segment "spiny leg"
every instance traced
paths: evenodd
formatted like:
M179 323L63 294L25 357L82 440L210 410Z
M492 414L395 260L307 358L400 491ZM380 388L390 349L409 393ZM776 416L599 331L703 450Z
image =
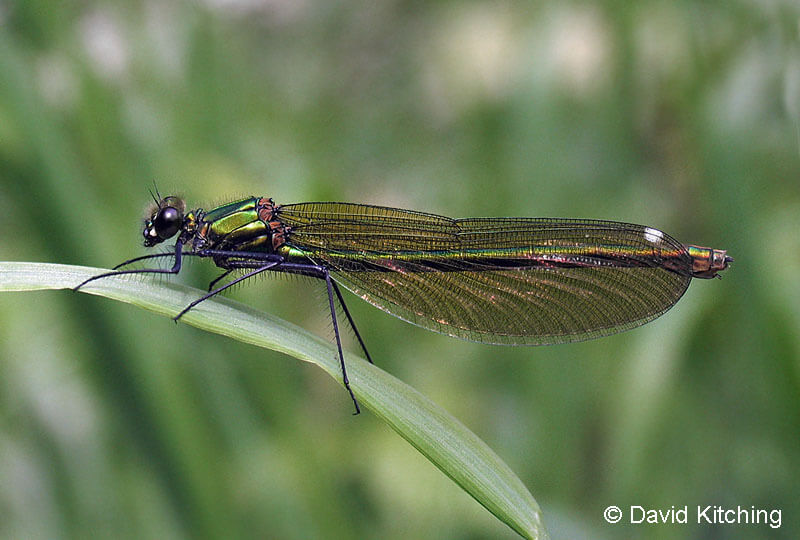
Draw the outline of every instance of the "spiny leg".
M346 305L344 299L336 282L331 281L331 283L341 306L358 341L369 363L374 364L362 338Z
M333 295L334 287L329 273L326 268L325 273L325 278L329 300L330 309L333 326L343 378L343 382L355 406L355 415L360 414L360 409L357 400L350 386L345 364L338 325Z
M227 276L232 272L234 271L234 268L232 268L227 270L219 276L210 282L208 286L207 291L211 291L216 283L218 282Z
M111 270L116 270L122 267L139 261L160 258L169 257L173 257L175 254L168 252L164 252L166 253L150 254L133 258L125 261L114 266ZM184 255L189 255L189 253L185 253Z
M181 268L182 258L182 250L183 244L180 242L176 242L174 254L163 254L151 255L135 258L118 265L117 267L144 259L156 258L166 256L175 256L175 261L171 269L139 269L116 271L107 272L88 278L72 289L77 291L88 283L102 278L127 274L147 273L160 274L178 274Z
M76 291L88 283L97 279L124 274L147 273L162 273L177 274L181 268L180 258L188 256L202 257L221 256L228 256L241 255L240 252L217 250L203 250L195 252L182 252L183 243L178 243L175 247L176 249L175 254L170 252L144 255L127 260L114 266L111 270L116 270L127 265L144 260L148 260L169 257L176 257L176 263L170 270L160 269L138 269L127 271L120 271L108 272L94 276L86 280L72 289ZM250 258L256 260L267 260L279 258L281 257L271 254L255 253L244 253ZM221 279L229 272L227 272L217 279ZM216 280L209 285L209 290L216 281ZM178 244L182 247L178 249Z
M227 263L237 268L253 268L254 263L258 260L273 259L273 264L266 267L258 267L256 271L245 275L220 288L216 292L247 278L261 271L271 269L275 271L304 275L325 280L326 284L332 321L335 335L337 348L344 384L355 406L355 415L360 413L358 402L350 386L345 364L334 300L334 290L342 303L343 308L363 348L364 344L357 331L336 284L330 278L329 270L323 266L287 262L280 256L272 254L267 255L259 253L246 254L242 253L219 252L210 250L201 251L204 255L218 255L242 258L245 254L250 260L231 261ZM216 293L212 292L192 304L195 304ZM369 359L368 352L364 348L365 353Z
M173 318L173 321L177 322L183 315L200 303L216 295L234 285L257 274L271 269L281 263L278 261L274 261L257 268L254 270L245 274L218 288L209 292L191 303Z

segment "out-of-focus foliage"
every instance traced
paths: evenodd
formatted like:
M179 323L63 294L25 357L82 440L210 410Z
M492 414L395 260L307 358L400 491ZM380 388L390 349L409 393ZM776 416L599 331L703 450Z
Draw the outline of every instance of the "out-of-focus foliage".
M378 364L444 406L480 436L520 475L542 506L552 538L800 537L800 444L800 10L790 1L677 2L356 2L221 0L198 2L45 2L0 2L0 259L109 266L142 252L140 222L154 179L162 192L180 192L196 205L210 205L244 194L267 195L279 202L342 200L397 206L451 215L592 217L646 223L687 242L727 249L737 260L722 280L695 282L675 309L644 328L598 341L546 348L491 347L454 340L407 325L350 297L350 307ZM98 298L51 292L0 296L0 537L59 537L492 538L516 537L374 417L351 417L347 394L315 368ZM759 525L607 525L601 513L611 505L662 508L711 504L782 509L782 528ZM238 289L233 296L330 337L320 284L297 279L265 279ZM216 272L196 262L179 279L202 287Z

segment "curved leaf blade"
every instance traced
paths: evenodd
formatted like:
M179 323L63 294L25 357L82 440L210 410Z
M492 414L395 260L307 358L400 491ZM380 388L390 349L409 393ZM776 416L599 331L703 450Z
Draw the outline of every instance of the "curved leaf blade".
M523 483L499 457L479 438L451 415L411 387L359 357L346 353L350 384L360 403L384 421L483 506L523 537L533 539L548 539L538 505ZM258 311L238 302L218 296L199 305L180 319L188 324L247 343L282 352L304 361L315 363L341 384L341 375L334 346L299 327L265 312ZM130 304L167 316L173 316L202 293L198 290L164 280L119 277L99 280L80 290ZM89 277L105 271L96 268L40 263L0 262L0 292L26 291L71 288Z

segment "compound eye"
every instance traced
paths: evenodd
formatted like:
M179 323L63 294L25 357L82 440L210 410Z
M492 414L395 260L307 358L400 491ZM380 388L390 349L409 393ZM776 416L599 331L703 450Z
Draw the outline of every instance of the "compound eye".
M180 229L182 222L182 217L180 212L172 206L163 208L158 212L153 221L153 226L158 237L162 240L168 239L176 234Z

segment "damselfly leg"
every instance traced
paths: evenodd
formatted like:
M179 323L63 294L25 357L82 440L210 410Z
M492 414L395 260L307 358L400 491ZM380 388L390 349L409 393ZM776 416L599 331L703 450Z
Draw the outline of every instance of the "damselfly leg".
M85 280L73 289L75 291L95 280L107 277L134 274L178 274L182 267L182 258L186 256L207 257L214 258L218 265L228 269L210 283L208 293L193 301L172 319L176 322L185 314L202 302L217 295L235 285L264 272L275 271L297 274L320 279L325 281L340 366L342 371L342 380L355 406L355 415L360 413L359 404L350 386L346 368L335 306L336 297L368 361L373 363L370 355L337 285L331 278L328 269L322 266L298 263L286 263L282 256L269 253L220 250L202 250L194 252L183 252L183 243L177 242L173 253L151 254L127 260L114 267L114 271L103 273ZM120 270L117 269L139 261L157 259L166 257L174 257L175 261L170 269L155 268ZM246 268L248 272L217 288L212 287L232 272Z

